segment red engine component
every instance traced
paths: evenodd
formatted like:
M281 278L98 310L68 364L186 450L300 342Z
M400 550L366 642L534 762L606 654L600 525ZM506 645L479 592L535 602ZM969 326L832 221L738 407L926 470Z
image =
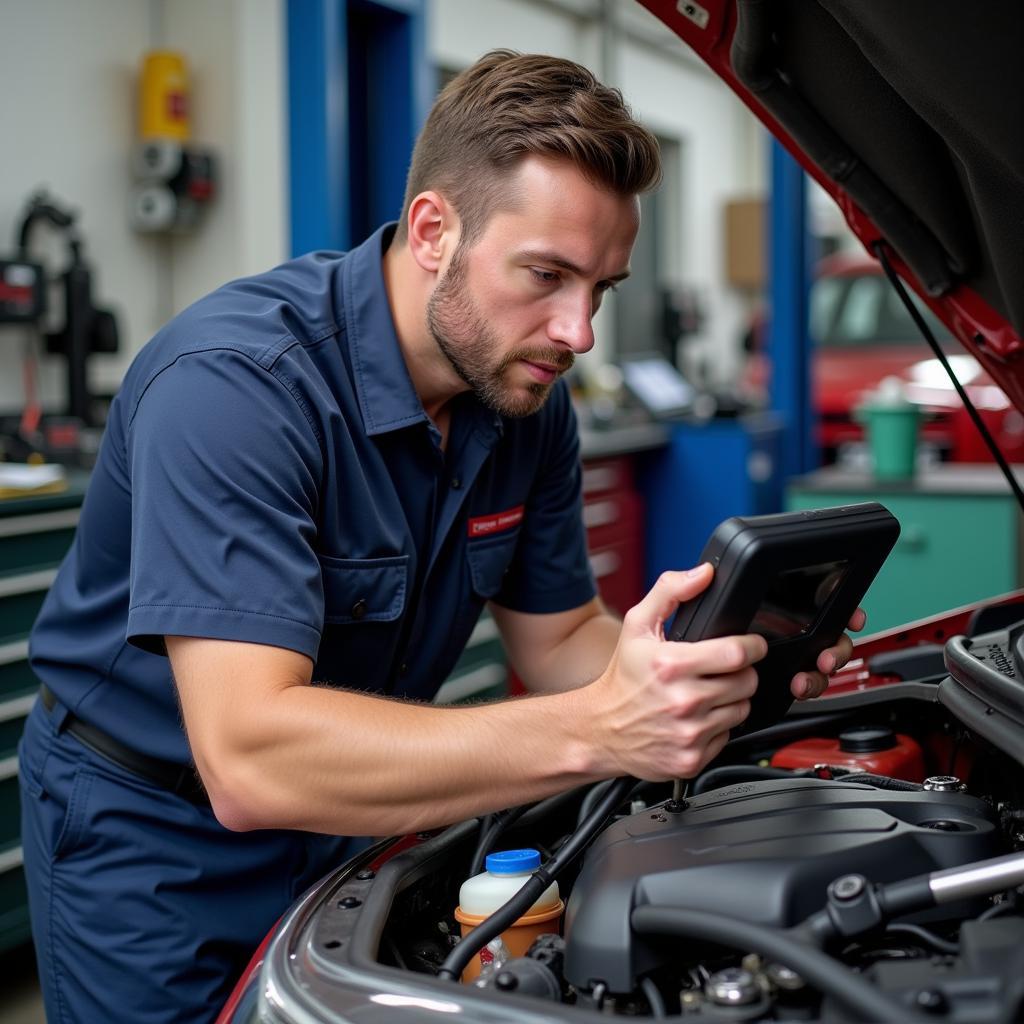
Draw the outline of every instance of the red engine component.
M912 737L895 733L887 727L860 727L845 731L835 738L807 738L778 749L770 760L773 767L793 769L809 768L819 763L861 770L920 783L925 777L924 758L921 746Z

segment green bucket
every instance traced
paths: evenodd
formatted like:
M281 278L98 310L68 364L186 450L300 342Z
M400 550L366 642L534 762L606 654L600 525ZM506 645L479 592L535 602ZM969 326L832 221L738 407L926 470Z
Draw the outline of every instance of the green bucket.
M907 402L893 405L865 405L858 408L855 413L856 419L864 425L876 479L905 479L913 476L915 471L917 443L921 413L919 406Z

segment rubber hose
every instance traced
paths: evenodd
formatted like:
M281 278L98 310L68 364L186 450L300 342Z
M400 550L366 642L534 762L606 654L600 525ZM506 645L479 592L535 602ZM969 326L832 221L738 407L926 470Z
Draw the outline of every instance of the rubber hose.
M912 1008L891 998L826 954L804 944L782 930L707 912L656 906L640 906L631 913L631 925L640 934L658 934L717 943L739 950L757 953L792 969L811 985L840 1002L857 1020L910 1022L920 1024L934 1019L915 1012Z

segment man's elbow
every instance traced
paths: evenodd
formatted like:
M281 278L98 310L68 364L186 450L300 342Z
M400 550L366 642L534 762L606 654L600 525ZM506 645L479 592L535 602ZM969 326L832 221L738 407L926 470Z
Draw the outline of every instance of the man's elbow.
M246 832L269 827L263 820L263 816L248 800L229 790L219 788L212 790L208 789L211 807L217 820L225 829L235 832Z
M271 805L269 787L258 779L258 772L253 766L242 761L221 757L214 759L202 759L199 770L214 816L223 827L234 832L245 832L263 829L290 827L280 819L279 810Z

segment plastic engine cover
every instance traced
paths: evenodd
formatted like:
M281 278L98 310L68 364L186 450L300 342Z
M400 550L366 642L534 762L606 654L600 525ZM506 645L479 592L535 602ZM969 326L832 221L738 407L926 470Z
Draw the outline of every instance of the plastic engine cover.
M588 852L568 906L566 918L566 976L575 986L586 987L600 979L615 993L633 992L638 978L669 959L700 958L701 950L685 951L683 942L634 935L629 921L633 907L646 904L701 910L776 927L789 927L825 905L827 885L840 875L856 871L874 882L891 882L1002 853L993 809L984 801L963 793L882 790L851 782L796 779L743 783L702 794L677 814L657 806L612 824ZM950 905L945 916L956 916L958 908Z

